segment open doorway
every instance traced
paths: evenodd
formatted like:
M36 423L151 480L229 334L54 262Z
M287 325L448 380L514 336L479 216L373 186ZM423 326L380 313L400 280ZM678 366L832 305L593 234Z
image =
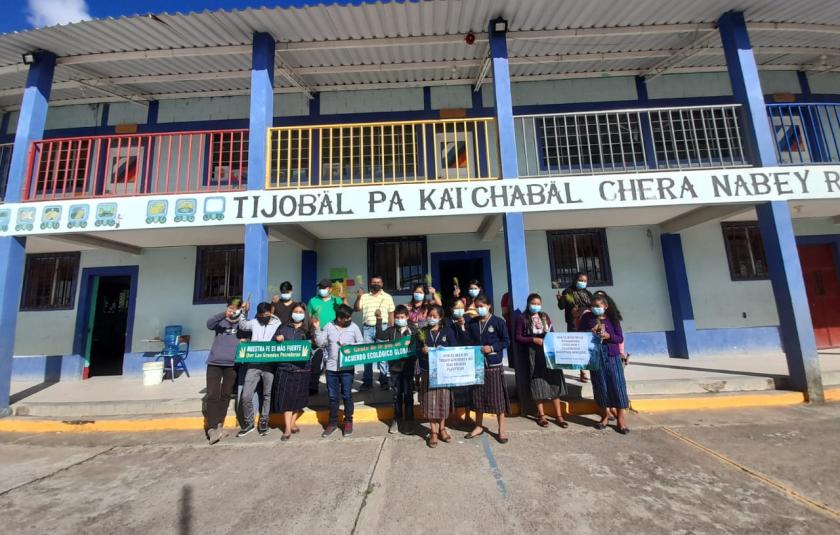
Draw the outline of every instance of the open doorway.
M444 306L448 307L451 303L456 277L464 296L469 281L473 279L479 280L483 284L485 293L492 300L493 296L492 279L489 250L434 253L431 254L432 277L436 287L443 297Z
M83 271L76 336L76 349L85 359L84 378L122 374L124 355L130 350L136 292L137 266L126 267L88 268Z

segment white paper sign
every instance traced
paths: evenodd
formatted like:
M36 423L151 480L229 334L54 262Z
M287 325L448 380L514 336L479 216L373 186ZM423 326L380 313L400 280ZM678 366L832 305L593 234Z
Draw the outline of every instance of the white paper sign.
M577 333L561 332L557 333L548 333L544 340L544 351L547 358L554 367L569 369L584 369L589 367L592 356L594 338L592 333L586 332Z
M484 360L475 346L457 347L431 349L429 353L430 379L431 388L442 387L463 386L477 384L477 362L480 367ZM481 370L481 377L483 380L483 370Z

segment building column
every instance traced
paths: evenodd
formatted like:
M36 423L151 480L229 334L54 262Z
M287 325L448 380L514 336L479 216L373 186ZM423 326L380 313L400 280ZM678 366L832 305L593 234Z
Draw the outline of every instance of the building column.
M650 120L650 115L648 112L640 113L640 123L641 133L645 155L645 164L648 169L655 170L658 168L656 157L655 145L654 143ZM638 102L647 108L649 99L645 76L635 76L635 82Z
M518 167L507 47L506 40L506 32L496 31L496 21L491 21L489 27L491 64L495 99L494 112L498 141L500 178L504 180L518 180ZM524 224L524 214L520 212L504 213L503 223L508 283L510 298L510 313L514 326L523 308L529 292L529 283ZM515 344L511 344L509 355L513 357L510 364L515 368L517 389L519 396L520 406L530 405L530 396L528 384L529 364L525 358L517 358Z
M780 324L780 330L792 387L803 392L810 402L822 402L824 398L818 354L789 208L786 201L774 201L760 204L756 207ZM745 147L757 166L778 166L772 131L768 118L755 60L743 14L739 12L728 12L719 19L719 29L735 100L743 107Z
M301 256L301 286L299 293L301 302L306 303L316 295L316 286L319 280L317 276L317 252L313 250L303 250Z
M250 103L249 138L248 156L249 162L248 191L264 190L266 173L268 128L272 127L274 114L273 105L275 39L267 33L255 33L253 37ZM253 308L257 303L268 300L269 237L266 227L261 224L249 224L245 227L243 298L250 301Z
M43 52L36 55L36 61L30 66L21 104L4 202L11 203L20 202L26 180L28 154L32 141L43 138L49 99L55 66L56 57L52 53ZM0 416L6 416L10 414L9 406L12 366L17 316L19 308L25 256L25 238L11 237L1 237L0 242L0 330L3 334L0 338Z
M695 347L696 329L681 238L680 234L671 234L665 233L660 237L667 284L674 327L674 333L669 349L670 356L676 358L689 358L691 351Z

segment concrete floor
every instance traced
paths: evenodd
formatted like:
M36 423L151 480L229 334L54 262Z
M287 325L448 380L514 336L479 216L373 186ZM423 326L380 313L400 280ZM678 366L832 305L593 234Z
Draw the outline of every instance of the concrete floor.
M5 533L290 533L623 533L744 533L827 534L840 532L840 405L630 416L631 435L623 436L612 430L596 431L587 418L576 418L568 429L541 429L524 417L511 421L509 445L500 445L490 437L465 442L457 432L455 442L428 449L419 435L387 435L382 424L359 425L353 438L320 439L318 427L309 426L287 443L280 442L277 430L267 437L230 438L208 447L201 433L92 434L30 435L0 434L0 509Z

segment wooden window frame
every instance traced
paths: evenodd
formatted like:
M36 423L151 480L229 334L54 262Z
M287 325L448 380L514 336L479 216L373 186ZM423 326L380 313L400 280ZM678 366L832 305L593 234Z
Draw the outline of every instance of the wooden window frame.
M26 258L20 304L20 311L48 311L71 310L75 309L75 301L80 265L80 252L69 252L65 253L26 254ZM58 262L62 260L72 262L72 276L70 282L69 296L66 304L57 305L53 304L43 305L37 305L27 302L28 291L31 283L31 277L33 270L31 263L34 260L48 259L53 258ZM53 274L52 291L53 295L56 291L58 272L58 264Z

